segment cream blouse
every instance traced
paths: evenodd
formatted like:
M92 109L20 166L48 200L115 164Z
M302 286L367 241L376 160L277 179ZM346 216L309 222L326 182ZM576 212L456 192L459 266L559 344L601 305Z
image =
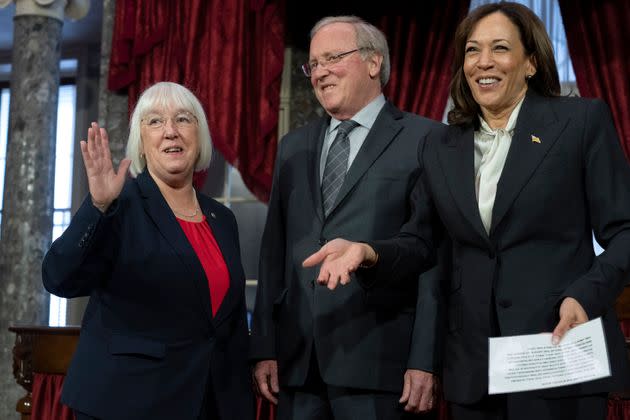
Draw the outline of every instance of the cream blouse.
M519 112L524 98L515 106L504 129L492 130L480 114L480 129L474 132L474 159L476 196L480 214L486 233L490 232L493 207L496 195L497 187L510 146Z

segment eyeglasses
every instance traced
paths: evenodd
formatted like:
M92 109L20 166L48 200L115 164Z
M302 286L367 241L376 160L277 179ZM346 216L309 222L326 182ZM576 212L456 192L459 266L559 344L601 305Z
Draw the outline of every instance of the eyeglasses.
M158 130L164 128L169 118L177 128L182 130L193 127L197 122L197 118L189 112L181 112L172 117L167 117L157 114L150 114L142 119L142 122L149 128L153 130Z
M325 57L319 62L315 60L304 63L301 68L306 77L311 77L313 73L318 67L325 68L338 63L345 57L355 52L365 50L368 48L358 48L352 50L329 56Z

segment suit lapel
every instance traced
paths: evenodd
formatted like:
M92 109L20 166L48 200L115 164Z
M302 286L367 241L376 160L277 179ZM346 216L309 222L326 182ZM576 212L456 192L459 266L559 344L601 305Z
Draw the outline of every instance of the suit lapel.
M521 108L508 154L497 188L492 217L491 236L539 165L566 126L569 120L562 121L558 120L550 105L549 101L530 91L526 97Z
M382 109L369 132L365 140L347 173L330 214L339 206L374 162L402 129L402 125L396 120L402 118L402 112L388 102Z
M309 159L307 171L308 175L308 180L311 190L311 195L316 213L321 223L324 219L321 189L321 184L320 163L322 150L327 128L329 124L330 118L321 118L319 124L315 125L313 129L309 130L307 142L307 147Z
M244 291L244 281L239 256L241 251L236 248L236 244L228 226L232 222L228 220L220 220L221 213L213 211L211 202L198 194L198 200L215 239L226 264L230 277L229 288L213 320L215 326L219 325L232 311L243 295Z
M198 295L200 299L200 303L209 319L212 319L211 305L207 283L199 280L206 278L202 267L193 249L176 219L162 195L157 185L146 170L137 176L137 180L140 191L144 199L143 203L145 211L149 216L168 244L170 244L182 262L186 270L181 277L181 281L186 281L186 279L193 279L195 287L198 289Z
M438 155L443 174L452 196L462 215L466 218L480 238L485 242L489 240L479 213L475 189L474 150L474 131L471 124L465 128L453 127L449 129L445 147L440 147Z

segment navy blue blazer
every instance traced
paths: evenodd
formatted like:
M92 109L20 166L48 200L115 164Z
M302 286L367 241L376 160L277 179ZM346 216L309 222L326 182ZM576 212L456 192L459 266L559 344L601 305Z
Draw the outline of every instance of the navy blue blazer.
M445 338L443 380L446 399L459 403L473 403L488 393L488 337L498 332L492 326L491 314L496 313L499 333L503 336L551 332L557 323L559 305L565 297L574 297L583 307L590 319L602 317L612 373L611 377L575 385L540 391L545 396L583 395L623 389L630 385L630 373L624 341L614 310L614 303L630 276L630 168L621 150L609 110L602 101L568 97L545 98L529 91L519 114L508 155L498 184L489 234L483 227L475 194L473 126L451 126L443 141L425 143L421 156L423 172L413 194L413 215L395 239L372 243L380 258L375 270L403 275L415 269L432 251L432 231L446 231L451 243L450 277L443 300L448 312L448 323ZM592 234L607 251L596 257L593 250Z
M151 176L145 171L135 179L127 181L119 197L103 215L87 197L62 236L53 243L43 262L43 280L47 291L62 297L91 296L83 318L80 339L64 384L62 402L77 410L101 419L197 419L209 381L222 419L253 419L253 397L247 360L248 336L244 290L244 273L241 264L237 225L233 214L225 207L208 197L197 194L198 201L223 255L230 275L229 289L217 313L213 319L207 278L198 258Z

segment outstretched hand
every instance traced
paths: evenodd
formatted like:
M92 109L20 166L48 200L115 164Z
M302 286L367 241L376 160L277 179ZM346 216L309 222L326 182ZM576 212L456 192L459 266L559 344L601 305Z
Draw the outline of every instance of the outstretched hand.
M566 297L561 304L559 311L560 320L552 334L552 344L557 345L568 330L578 325L588 321L588 316L579 302L575 299L571 297Z
M350 283L350 274L356 271L364 261L375 261L376 252L368 245L363 243L353 242L344 239L338 238L327 243L318 251L307 258L303 263L303 267L311 267L316 265L322 263L317 279L318 283L327 286L330 290L334 290L338 284L344 285Z
M103 212L107 209L112 202L117 198L121 191L124 184L126 174L131 163L130 159L124 159L121 161L117 172L114 170L109 145L108 136L106 130L98 126L98 124L93 122L88 130L87 140L81 140L80 145L88 180L89 189L93 204Z

